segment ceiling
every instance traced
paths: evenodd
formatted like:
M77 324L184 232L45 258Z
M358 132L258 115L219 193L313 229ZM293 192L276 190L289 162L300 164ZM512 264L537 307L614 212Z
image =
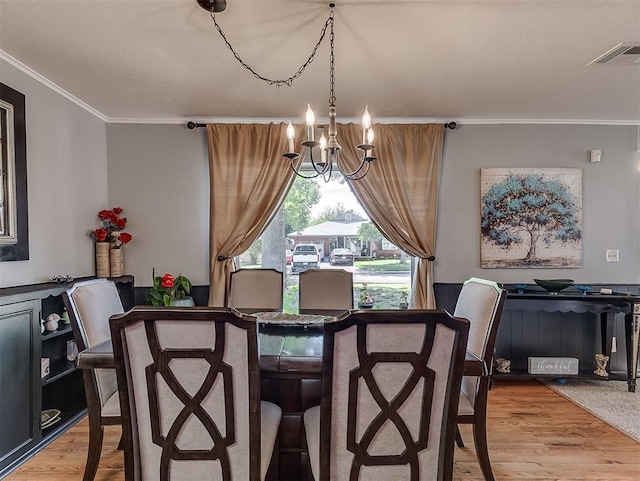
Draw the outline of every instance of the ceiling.
M640 0L337 0L335 10L336 96L339 122L358 119L367 104L375 121L405 121L450 120L472 123L519 122L640 124L640 65L587 65L593 60L624 41L640 44ZM329 60L328 33L313 62L291 87L276 88L257 79L237 62L216 30L210 15L193 0L0 0L0 57L55 87L108 122L149 122L273 120L301 120L308 102L320 118L327 115ZM227 0L227 9L215 16L234 48L251 67L266 78L288 78L304 63L318 40L329 11L328 0Z

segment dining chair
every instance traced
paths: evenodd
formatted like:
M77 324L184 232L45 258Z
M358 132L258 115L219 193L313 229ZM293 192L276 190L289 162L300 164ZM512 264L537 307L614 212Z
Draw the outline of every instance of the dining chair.
M457 407L464 364L469 322L439 310L363 310L350 313L326 324L324 332L321 405L306 410L303 417L312 475L315 481L352 481L370 479L403 479L438 481L452 479Z
M228 308L196 308L150 307L140 306L111 319L111 332L122 414L125 461L125 480L130 481L183 481L194 480L255 481L264 480L273 452L282 413L281 409L273 403L260 401L260 389L256 319Z
M71 288L62 293L63 301L69 316L76 344L79 352L110 339L109 316L124 312L119 294L114 282L103 278L99 278L75 283ZM120 408L115 370L111 369L83 369L82 373L89 421L89 444L83 481L92 481L96 474L101 455L103 440L103 425L121 425Z
M353 274L343 269L309 269L299 274L299 313L303 313L330 315L334 316L354 308L353 281Z
M231 273L230 280L230 290L228 304L229 307L233 307L242 312L247 313L252 313L266 311L282 311L283 305L283 272L273 269L240 269Z
M494 350L497 333L507 293L492 281L473 277L465 281L456 303L453 316L467 318L470 322L470 328L468 345L467 349L483 361L488 371L486 376L463 376L458 412L458 424L471 424L473 428L474 443L477 457L485 481L494 481L488 449L486 420L488 393L491 381L490 371L493 364ZM465 447L459 429L456 433L456 442L459 447Z

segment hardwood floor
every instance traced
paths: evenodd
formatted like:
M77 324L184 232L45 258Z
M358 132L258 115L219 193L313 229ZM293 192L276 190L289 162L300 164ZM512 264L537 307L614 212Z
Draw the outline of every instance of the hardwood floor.
M541 384L534 381L502 382L495 385L489 396L489 446L496 480L551 481L640 481L640 444L581 409ZM7 477L5 481L73 481L82 479L88 435L88 423L85 419ZM116 450L121 428L107 426L101 462L95 481L120 481L124 480L122 453ZM466 448L456 449L455 480L466 481L483 481L475 456L470 426L460 426Z

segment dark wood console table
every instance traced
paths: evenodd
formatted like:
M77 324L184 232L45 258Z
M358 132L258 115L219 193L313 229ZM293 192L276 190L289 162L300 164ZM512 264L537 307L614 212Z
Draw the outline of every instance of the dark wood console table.
M602 354L610 356L610 342L607 329L608 324L616 313L624 313L626 352L627 380L629 392L635 392L639 351L640 329L640 296L627 294L594 294L560 293L554 294L542 292L509 293L505 309L532 311L559 312L590 313L600 315L601 343ZM560 377L572 377L567 374Z

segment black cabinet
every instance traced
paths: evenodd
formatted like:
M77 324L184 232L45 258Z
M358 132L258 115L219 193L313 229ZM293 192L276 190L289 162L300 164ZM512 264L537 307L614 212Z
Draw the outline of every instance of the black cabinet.
M42 322L51 314L63 314L64 306L61 295L71 284L41 284L0 289L0 479L28 457L68 429L86 414L86 405L81 371L76 369L71 350L68 357L68 344L75 342L71 325L61 320L56 330L41 332ZM133 308L134 290L134 280L131 275L112 279L117 285L125 309ZM43 412L56 414L55 420L41 428L41 416Z
M40 413L40 357L39 302L35 300L20 301L0 305L0 478L3 466L9 466L40 442L41 438L39 421Z

